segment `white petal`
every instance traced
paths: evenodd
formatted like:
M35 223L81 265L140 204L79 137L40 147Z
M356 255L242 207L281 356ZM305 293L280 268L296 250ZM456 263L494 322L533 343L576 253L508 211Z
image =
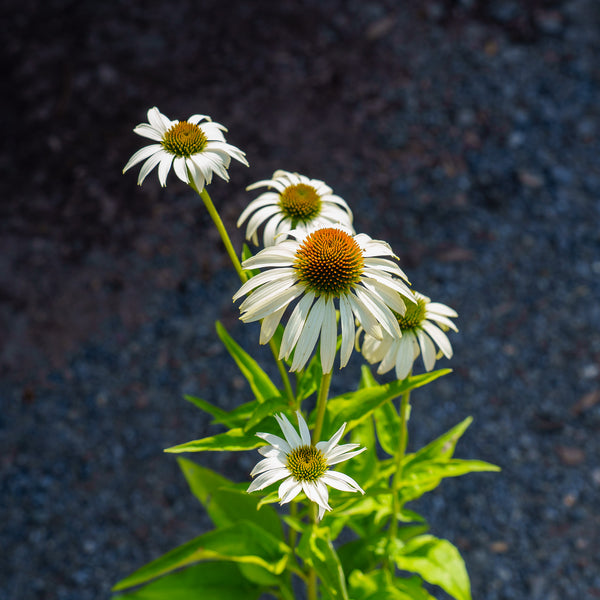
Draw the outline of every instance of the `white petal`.
M426 309L425 318L434 321L439 324L445 326L454 331L458 333L458 329L453 321L446 317L438 314L432 313Z
M319 336L325 314L325 306L326 300L321 296L313 305L301 333L297 343L291 368L292 372L302 369L306 363L313 350Z
M427 321L423 321L421 325L425 332L429 334L434 341L439 347L442 351L446 358L450 359L453 355L453 351L450 343L448 338L445 333L441 331L438 327Z
M340 463L350 459L360 454L366 450L364 447L356 450L351 451L344 449L340 448L336 448L331 454L331 456L328 460L328 465L332 465ZM355 446L355 444L348 444L347 446Z
M402 338L394 337L377 370L377 374L382 374L386 373L394 367Z
M328 492L326 486L319 481L311 482L302 481L302 488L308 498L326 510L331 510L328 501Z
M157 107L153 107L147 111L147 117L150 125L163 134L169 129L173 122L163 117L164 117ZM170 123L167 127L166 123Z
M298 340L303 329L315 296L314 292L309 292L303 296L292 312L285 329L280 349L279 359L283 358L287 359L290 355Z
M268 288L273 290L272 297L263 299L259 305L254 305L254 300L253 295L249 296L249 301L247 305L246 300L240 308L243 312L240 317L243 322L251 322L262 319L279 310L283 307L287 307L291 302L303 292L302 287L297 285L290 287L286 286L282 292L277 286ZM252 294L263 291L264 286Z
M290 501L298 495L302 489L301 483L295 480L293 476L283 481L279 487L278 494L280 499L280 503L284 504Z
M269 205L263 208L254 213L250 219L247 226L246 233L246 239L250 239L261 225L270 217L274 215L281 214L278 206Z
M395 368L397 379L402 380L406 378L410 373L414 360L414 355L412 335L409 331L403 336L399 341L396 353Z
M415 299L412 290L401 280L397 278L394 278L383 272L379 272L373 269L365 268L363 271L363 277L374 279L382 285L403 295L413 302Z
M157 152L162 150L162 146L159 144L151 144L153 145L146 146L135 152L129 160L123 169L123 173L136 164L146 159Z
M340 316L342 340L340 358L340 368L343 368L348 362L353 350L355 334L355 330L354 319L351 306L345 294L342 294L339 299L340 307Z
M458 317L458 313L448 306L441 303L432 302L427 305L427 310L435 313L449 317Z
M354 479L343 473L334 471L326 471L321 478L322 482L334 488L342 491L355 492L359 491L363 494L365 493Z
M436 355L436 350L431 338L424 333L421 329L417 329L416 333L420 347L426 371L431 371L435 365Z
M276 205L279 199L279 195L271 192L268 192L261 195L247 205L240 215L237 222L237 227L239 227L248 217L251 213L266 206Z
M292 449L302 446L302 440L298 433L284 414L274 415L284 435L286 440Z
M303 445L307 446L311 446L311 436L309 431L308 426L302 415L300 411L296 411L296 415L297 415L300 434L302 441Z
M322 441L317 443L316 446L325 456L327 458L332 450L336 445L339 441L343 435L346 426L345 422L328 441Z
M176 174L179 179L185 183L189 183L189 178L187 169L185 159L181 157L176 157L173 162L173 167Z
M273 447L287 455L292 449L288 442L282 438L273 434L261 432L255 434L262 439L268 442Z
M367 309L376 319L383 328L391 335L397 334L399 337L401 334L397 319L386 305L373 293L361 286L358 286L353 290L357 297Z
M141 185L147 176L157 165L161 160L165 152L161 150L150 156L142 166L138 178L138 185Z
M166 187L166 182L167 176L173 162L174 156L168 153L164 153L159 165L158 172L159 181L162 187Z
M136 126L133 131L139 135L155 141L161 142L163 139L163 135L162 131L159 131L150 125L148 124L144 123Z
M295 269L291 268L280 268L278 269L273 269L259 273L243 284L233 297L234 302L235 301L242 296L248 293L255 288L266 283L286 277L295 273Z
M320 339L320 353L323 373L330 373L332 369L335 357L337 341L337 332L336 313L332 297L325 302Z
M286 468L280 468L278 469L274 469L264 473L255 478L250 485L247 490L249 493L253 491L260 490L285 477L289 476L291 472Z
M287 307L287 305L264 318L261 324L259 343L263 345L268 343L274 334Z
M253 469L250 474L253 477L257 475L266 471L281 468L285 468L286 464L277 456L273 456L264 459L258 462Z

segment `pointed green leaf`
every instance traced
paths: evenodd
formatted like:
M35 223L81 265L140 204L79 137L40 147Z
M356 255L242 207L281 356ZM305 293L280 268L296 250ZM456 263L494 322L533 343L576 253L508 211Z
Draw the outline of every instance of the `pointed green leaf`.
M198 564L165 576L135 591L119 595L117 600L189 600L198 596L199 590L201 590L202 600L222 600L226 598L230 600L257 600L262 592L261 588L248 582L241 574L237 565L233 563L212 561Z
M268 506L258 509L259 498L249 494L245 490L247 484L240 490L230 481L211 470L184 458L177 458L178 462L193 493L205 507L214 524L218 527L231 525L242 520L247 520L262 528L275 537L282 539L283 533L280 520L275 510Z
M259 527L248 521L242 521L231 526L214 530L200 536L174 549L143 567L117 584L112 591L117 591L141 584L172 571L196 562L211 560L223 560L257 565L276 575L280 574L284 571L290 552L289 547Z
M402 578L392 577L388 572L379 570L366 574L359 570L355 570L349 577L349 583L353 600L435 600L422 586L422 581L419 577L415 576L408 578Z
M332 600L349 600L346 587L344 572L336 552L329 538L327 528L321 528L314 526L305 531L295 551L307 566L314 568L321 582L322 588Z
M264 445L264 441L240 428L235 428L223 433L178 445L163 450L169 453L196 452L205 451L241 451L254 449Z
M450 459L453 455L457 442L472 422L472 417L468 417L445 433L422 448L416 454L408 455L405 464L407 466L419 462L434 459Z
M245 432L257 427L263 420L274 417L275 413L282 412L289 413L287 401L281 396L267 399L262 403L258 404L252 414L248 419L244 427ZM288 418L291 415L287 414Z
M195 397L190 395L184 395L185 399L207 413L214 417L216 421L222 423L226 420L228 415L227 411L225 411L200 398Z
M217 321L215 325L219 337L235 361L243 375L247 379L256 398L260 403L269 398L279 395L279 391L267 375L253 358L238 345L228 333L221 323Z
M398 449L400 441L401 421L399 416L391 401L388 401L377 408L373 414L377 433L377 437L383 450L389 455L394 456Z
M348 432L362 421L370 416L378 407L410 390L420 387L446 374L451 373L451 369L441 369L432 372L409 377L401 381L365 388L336 397L328 401L326 418L327 424L327 432L331 435L346 421Z
M417 573L426 581L440 587L456 600L471 600L470 583L464 562L455 546L448 541L427 534L414 538L398 549L392 557L399 569Z

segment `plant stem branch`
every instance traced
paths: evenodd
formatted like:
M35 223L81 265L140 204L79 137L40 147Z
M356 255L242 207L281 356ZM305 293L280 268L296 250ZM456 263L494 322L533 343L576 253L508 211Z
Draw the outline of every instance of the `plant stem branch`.
M318 442L321 435L324 418L332 375L331 371L330 373L323 374L320 385L317 403L317 412L315 425L312 436L312 441L314 445Z
M225 227L205 187L200 192L190 177L190 185L200 196L220 235L228 255L242 283L246 282L248 278L241 265Z

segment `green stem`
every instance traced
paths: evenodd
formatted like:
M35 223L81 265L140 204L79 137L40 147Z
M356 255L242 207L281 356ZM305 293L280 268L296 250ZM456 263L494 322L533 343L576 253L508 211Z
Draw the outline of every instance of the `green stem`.
M314 567L310 567L306 584L307 586L307 600L318 600L318 583L316 571ZM311 519L313 526L318 522L317 516L318 516L317 510L317 506L315 503L311 503L310 509L311 511ZM313 441L314 444L314 438Z
M279 351L275 342L272 337L269 343L270 347L276 362L284 387L288 400L290 407L296 406L296 398L291 386L289 378L288 373L282 360L278 359Z
M324 418L332 375L331 371L330 373L323 374L320 385L317 403L317 412L315 426L313 431L312 440L313 444L316 444L319 440L321 435Z
M215 206L206 189L198 190L191 177L189 185L199 194L220 235L229 257L242 283L247 281L248 277L241 265L226 229ZM292 390L288 374L282 362L278 357L278 350L273 340L270 340L270 346L277 364L290 405L295 404L295 396Z
M190 186L199 194L203 201L205 206L209 213L220 235L229 257L242 283L246 282L248 278L242 267L240 262L234 249L226 229L205 187L200 192L190 177Z
M394 460L396 468L392 483L392 499L393 507L392 518L389 530L389 540L390 544L394 543L396 539L398 530L398 520L397 516L403 507L398 497L398 493L401 487L403 472L402 464L406 453L408 438L408 422L410 415L410 391L406 391L401 397L400 410L400 437L397 451ZM391 571L391 562L388 562L388 567Z

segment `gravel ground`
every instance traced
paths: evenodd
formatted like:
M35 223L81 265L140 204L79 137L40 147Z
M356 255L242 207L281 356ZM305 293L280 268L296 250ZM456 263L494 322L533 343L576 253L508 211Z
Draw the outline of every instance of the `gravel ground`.
M353 206L357 229L391 242L415 288L458 309L460 333L452 336L454 373L414 395L410 446L416 448L471 414L476 421L457 449L459 456L485 459L503 466L501 474L476 474L449 481L413 507L431 520L433 533L450 539L460 547L472 579L474 598L546 600L600 598L600 199L600 6L596 0L361 2L356 1L256 2L120 2L8 0L1 10L6 27L2 62L9 84L0 102L8 121L0 166L3 202L0 208L0 493L0 597L14 600L109 598L111 585L136 568L209 527L165 447L201 437L211 431L206 418L181 398L187 392L232 407L248 399L248 390L215 337L212 323L219 318L245 347L252 350L258 337L255 326L242 326L230 299L238 285L201 205L172 174L165 190L152 175L140 189L132 172L121 176L122 166L141 142L131 131L153 104L175 119L200 111L229 126L228 140L246 151L252 169L233 164L230 183L214 182L209 189L230 229L250 197L243 188L282 167L325 180ZM248 478L255 455L195 456L241 481ZM354 384L361 361L358 356L334 378L334 393Z

